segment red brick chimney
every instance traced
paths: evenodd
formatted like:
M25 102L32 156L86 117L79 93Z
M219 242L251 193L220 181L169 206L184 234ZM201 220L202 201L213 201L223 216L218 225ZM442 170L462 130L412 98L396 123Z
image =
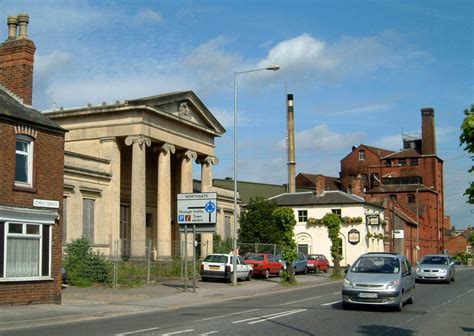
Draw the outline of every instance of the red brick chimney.
M436 145L435 132L434 109L429 107L421 109L422 121L422 155L436 155Z
M34 56L36 48L33 41L28 39L27 30L29 19L28 13L21 13L16 16L9 16L7 20L8 30L8 37L6 41L0 44L0 83L9 90L22 99L25 104L32 105L33 70L34 60Z
M319 196L324 192L326 187L325 184L326 180L324 176L322 175L316 175L315 187L316 191L316 195Z
M361 175L359 173L356 178L351 182L351 188L352 194L357 195L355 196L363 197L364 193L364 183Z

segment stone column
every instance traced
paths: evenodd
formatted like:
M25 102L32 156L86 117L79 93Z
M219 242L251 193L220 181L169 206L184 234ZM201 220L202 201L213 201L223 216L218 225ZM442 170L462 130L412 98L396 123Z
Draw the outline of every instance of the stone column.
M212 192L212 165L218 164L218 158L211 156L206 157L202 158L197 162L201 164L201 192ZM213 233L202 233L201 236L201 257L203 258L209 254L213 253Z
M131 250L131 258L144 258L146 255L146 225L145 225L146 209L146 147L151 145L151 140L143 135L137 136L130 136L126 138L125 143L128 146L132 145L132 165L131 188Z
M191 150L187 150L179 155L180 162L181 166L180 177L180 193L193 193L193 162L197 157L197 153ZM194 243L192 231L192 227L193 226L189 225L187 239L183 233L180 234L180 239L183 244L187 241L187 246L184 247L187 249L187 255L190 259L193 255L193 249Z
M104 216L102 224L109 231L110 257L121 257L121 251L116 249L121 246L118 242L120 238L120 199L121 177L121 154L115 137L105 137L100 139L100 142L102 146L102 156L106 159L110 160L110 167L111 179L109 191L103 193L102 197L106 206L104 210Z
M171 213L171 154L175 154L175 146L171 144L165 143L158 148L158 172L157 201L157 243L158 259L167 259L171 258L171 221L173 217Z

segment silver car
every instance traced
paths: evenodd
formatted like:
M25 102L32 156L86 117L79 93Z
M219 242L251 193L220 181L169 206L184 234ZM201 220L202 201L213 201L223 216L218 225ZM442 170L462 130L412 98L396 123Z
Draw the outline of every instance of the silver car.
M450 283L451 281L455 281L455 264L453 260L448 256L443 254L434 254L432 255L427 255L422 258L418 264L416 270L416 281L419 282L432 281Z
M407 258L401 254L393 253L366 253L358 258L353 265L347 268L342 290L343 308L350 309L355 304L374 305L391 306L401 312L404 302L414 303L415 287L415 275Z

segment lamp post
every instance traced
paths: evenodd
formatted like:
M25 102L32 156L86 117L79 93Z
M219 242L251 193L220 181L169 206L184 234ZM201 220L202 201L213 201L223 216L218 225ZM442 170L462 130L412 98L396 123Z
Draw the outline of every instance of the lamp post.
M234 128L233 151L233 155L234 167L233 171L234 189L234 202L233 217L234 215L233 224L233 272L232 281L234 286L238 285L237 284L237 271L236 273L237 265L237 202L237 84L238 76L242 74L253 72L269 70L267 71L276 71L281 68L277 65L271 65L271 66L243 71L238 72L234 72Z

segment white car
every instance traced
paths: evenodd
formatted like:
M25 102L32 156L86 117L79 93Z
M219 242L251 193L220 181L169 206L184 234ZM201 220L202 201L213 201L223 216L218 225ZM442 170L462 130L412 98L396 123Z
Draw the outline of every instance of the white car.
M209 279L223 279L227 281L231 281L233 277L233 260L234 256L230 254L210 254L202 261L200 269L200 274L203 282ZM244 279L250 281L252 276L253 270L252 266L245 263L244 259L238 255L236 260L237 274L237 279Z
M449 284L451 281L455 281L455 268L454 261L447 255L441 254L425 255L418 264L416 270L416 281L419 282L437 281L444 282Z

